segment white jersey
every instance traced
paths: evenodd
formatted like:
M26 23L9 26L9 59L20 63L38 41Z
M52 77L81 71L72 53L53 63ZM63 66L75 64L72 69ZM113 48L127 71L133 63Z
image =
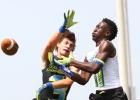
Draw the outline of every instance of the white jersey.
M97 85L96 83L96 88L97 86L96 90L103 90L115 88L122 86L120 84L119 69L118 63L117 56L116 56L112 58L108 58L104 65L101 69L102 69L102 72L100 73L104 74L102 76L103 84L101 85ZM99 46L95 48L96 49L88 53L86 57L88 61L89 62L93 62L93 61L95 57L99 51ZM99 71L98 73L94 75L95 83L100 80L98 80L98 75Z

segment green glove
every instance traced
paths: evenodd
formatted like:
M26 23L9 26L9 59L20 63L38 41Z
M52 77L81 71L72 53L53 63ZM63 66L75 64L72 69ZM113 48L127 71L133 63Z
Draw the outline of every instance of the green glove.
M78 23L79 22L74 22L73 20L75 13L75 11L73 10L70 11L69 9L66 16L67 19L66 28L69 28L74 25Z
M61 56L62 59L58 60L61 64L64 64L69 65L70 63L74 58L72 51L69 56L70 57Z

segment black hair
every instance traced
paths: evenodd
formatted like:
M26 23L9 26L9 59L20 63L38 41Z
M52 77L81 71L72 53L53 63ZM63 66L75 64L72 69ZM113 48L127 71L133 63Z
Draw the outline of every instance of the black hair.
M107 18L103 18L102 22L104 22L108 24L111 34L109 38L110 41L114 39L117 35L118 30L117 26L115 22Z

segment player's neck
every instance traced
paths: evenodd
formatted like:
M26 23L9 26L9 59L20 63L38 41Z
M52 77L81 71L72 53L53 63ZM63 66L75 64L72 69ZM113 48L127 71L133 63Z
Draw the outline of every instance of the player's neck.
M96 47L100 45L102 41L106 41L108 39L103 39L96 42Z

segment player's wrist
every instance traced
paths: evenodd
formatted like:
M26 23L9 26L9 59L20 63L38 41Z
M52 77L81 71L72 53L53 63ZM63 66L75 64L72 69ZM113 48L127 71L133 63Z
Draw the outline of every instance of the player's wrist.
M63 25L59 28L59 32L62 33L64 33L66 29L67 19L65 13L64 14L64 20Z
M60 60L55 60L57 59L53 58L53 61L58 69L60 69L65 75L69 77L73 77L74 75L74 74L68 67L69 65L65 62L60 62Z
M72 77L74 76L74 72L73 72L67 67L65 66L67 65L62 65L58 66L61 71L67 76L71 78Z
M48 89L53 89L53 87L52 82L48 82L47 84L46 82L47 88Z
M66 26L61 26L59 29L60 34L61 33L64 33L66 29Z
M36 96L37 100L41 100L39 99L42 98L43 94L42 96L43 91L47 91L45 92L48 93L50 92L50 94L53 90L53 86L51 82L47 82L49 83L44 84L40 87L36 93Z
M51 82L47 82L49 83L44 84L39 88L38 93L42 92L44 89L52 90L53 88L53 86Z

